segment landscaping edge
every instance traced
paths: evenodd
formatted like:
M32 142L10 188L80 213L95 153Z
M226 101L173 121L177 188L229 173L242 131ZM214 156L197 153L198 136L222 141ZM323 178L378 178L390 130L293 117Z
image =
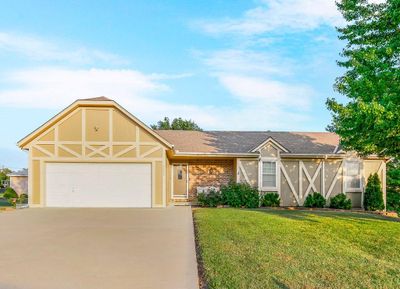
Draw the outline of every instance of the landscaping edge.
M192 210L192 217L194 232L195 245L196 255L198 273L199 283L199 289L208 289L209 287L206 279L205 272L204 264L202 259L200 246L198 238L198 229L194 214L197 207L193 207Z

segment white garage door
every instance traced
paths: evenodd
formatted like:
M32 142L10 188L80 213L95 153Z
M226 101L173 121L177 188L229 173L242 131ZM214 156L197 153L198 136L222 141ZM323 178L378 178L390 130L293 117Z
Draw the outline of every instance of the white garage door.
M151 207L151 164L117 164L95 163L48 163L46 166L46 206L51 207Z

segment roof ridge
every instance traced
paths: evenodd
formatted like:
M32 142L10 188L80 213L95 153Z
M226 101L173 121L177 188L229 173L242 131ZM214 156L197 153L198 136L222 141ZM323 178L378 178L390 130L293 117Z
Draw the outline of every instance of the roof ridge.
M298 134L303 133L301 134L308 133L315 133L332 134L336 134L336 133L324 131L274 131L268 130L264 131L254 130L227 130L205 130L201 131L193 130L171 130L173 129L166 130L160 129L162 130L157 129L154 131L167 131L186 132L194 132L205 133L210 132L210 133L214 132L217 133L221 132L234 133L300 133Z
M104 96L100 96L98 97L88 98L82 99L78 99L78 101L112 101L112 99L110 99Z

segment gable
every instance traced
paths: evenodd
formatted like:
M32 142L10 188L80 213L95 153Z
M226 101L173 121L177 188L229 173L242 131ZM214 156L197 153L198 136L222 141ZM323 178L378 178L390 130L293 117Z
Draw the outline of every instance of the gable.
M66 142L70 144L81 142L135 142L139 137L143 142L159 143L166 148L171 148L171 145L132 115L113 101L101 102L93 102L77 101L54 117L39 128L18 142L18 146L23 149L27 149L35 142L52 142L56 140L59 142Z
M280 152L289 152L287 149L270 137L268 139L252 150L252 152L259 152L262 157L270 157L275 158L279 157Z

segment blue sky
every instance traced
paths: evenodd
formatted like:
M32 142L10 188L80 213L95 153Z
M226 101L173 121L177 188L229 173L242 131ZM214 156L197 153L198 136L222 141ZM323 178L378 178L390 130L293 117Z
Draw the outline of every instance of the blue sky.
M1 4L0 15L0 120L2 124L2 136L0 144L0 164L16 169L27 166L27 156L16 147L16 142L76 99L104 95L117 101L146 123L151 124L165 116L191 118L205 129L226 130L278 130L323 131L331 118L324 104L327 97L338 97L333 90L334 79L342 73L335 63L343 44L339 41L334 27L343 21L332 0L266 0L244 1L239 0L169 1L142 0L128 1L15 1Z

